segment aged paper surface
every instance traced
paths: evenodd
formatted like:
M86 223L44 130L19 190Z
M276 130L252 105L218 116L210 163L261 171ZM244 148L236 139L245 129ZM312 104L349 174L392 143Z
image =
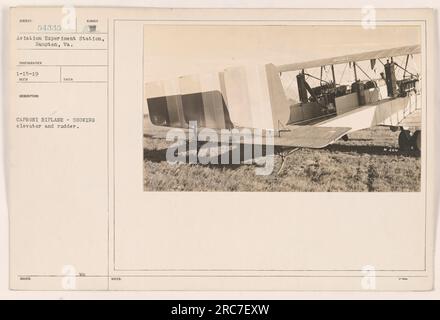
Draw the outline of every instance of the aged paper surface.
M21 290L430 290L433 282L434 186L434 125L437 114L434 104L434 20L432 10L375 10L373 17L358 10L263 10L59 8L20 7L11 9L11 43L9 130L10 288ZM220 146L208 159L200 155L208 149L198 147L211 137L238 130L239 142ZM174 145L170 133L183 136L184 143ZM256 157L257 145L264 145L265 152ZM245 150L234 159L234 150Z

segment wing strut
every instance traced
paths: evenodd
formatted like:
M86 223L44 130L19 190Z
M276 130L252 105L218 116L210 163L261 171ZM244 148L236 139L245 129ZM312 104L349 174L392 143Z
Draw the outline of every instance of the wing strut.
M331 67L333 82L333 83L336 88L336 84L335 73L334 66L332 63Z

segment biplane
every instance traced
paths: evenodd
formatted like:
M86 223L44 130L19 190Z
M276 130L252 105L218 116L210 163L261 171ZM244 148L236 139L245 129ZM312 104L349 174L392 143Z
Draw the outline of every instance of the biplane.
M420 74L409 69L408 65L415 55L420 54L420 46L414 45L380 50L291 64L275 65L271 63L260 65L229 67L219 72L179 77L167 80L145 83L145 93L149 119L144 127L144 135L163 139L170 128L188 129L189 122L196 123L199 128L210 128L216 130L232 130L236 128L262 129L263 134L269 132L273 133L276 153L283 155L299 148L323 148L340 139L346 140L351 132L377 126L388 126L392 131L400 130L398 142L400 148L406 150L421 150L421 109ZM286 73L293 73L298 96L296 101L288 98L282 76ZM335 68L341 65L349 66L351 79L342 83L336 77ZM321 71L319 76L313 75L311 71L317 69ZM365 62L370 67L373 72L365 72ZM330 79L324 79L323 70L330 74ZM396 58L403 59L404 63L398 63ZM312 81L319 83L313 86Z

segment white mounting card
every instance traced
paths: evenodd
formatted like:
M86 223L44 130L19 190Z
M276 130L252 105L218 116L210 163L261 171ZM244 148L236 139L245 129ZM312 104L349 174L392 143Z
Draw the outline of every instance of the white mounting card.
M436 86L435 13L429 9L175 9L63 7L18 7L10 9L10 72L8 104L8 158L10 234L10 288L16 290L255 290L274 291L299 290L431 290L433 285L434 233L436 201L435 163L438 152L435 139L438 109L435 103Z

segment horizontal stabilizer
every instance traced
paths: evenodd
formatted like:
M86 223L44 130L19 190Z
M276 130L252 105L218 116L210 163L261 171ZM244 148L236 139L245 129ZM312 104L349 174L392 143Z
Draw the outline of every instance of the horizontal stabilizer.
M322 148L323 148L339 139L350 131L351 128L347 127L320 127L309 125L300 126L294 125L289 125L282 131L274 136L274 145L284 147ZM159 139L166 139L168 131L173 128L152 125L147 115L144 118L144 136ZM241 130L245 130L251 135L256 132L249 128L240 128ZM187 137L190 130L188 129L180 129ZM265 144L268 139L259 139ZM222 130L212 130L220 134ZM249 140L256 137L248 136ZM240 138L241 142L244 142L243 137ZM262 136L265 136L264 132Z
M288 126L289 131L283 131L280 135L275 137L275 145L279 146L292 147L314 148L316 149L323 148L336 141L349 132L351 128L345 127L327 127L305 126Z

